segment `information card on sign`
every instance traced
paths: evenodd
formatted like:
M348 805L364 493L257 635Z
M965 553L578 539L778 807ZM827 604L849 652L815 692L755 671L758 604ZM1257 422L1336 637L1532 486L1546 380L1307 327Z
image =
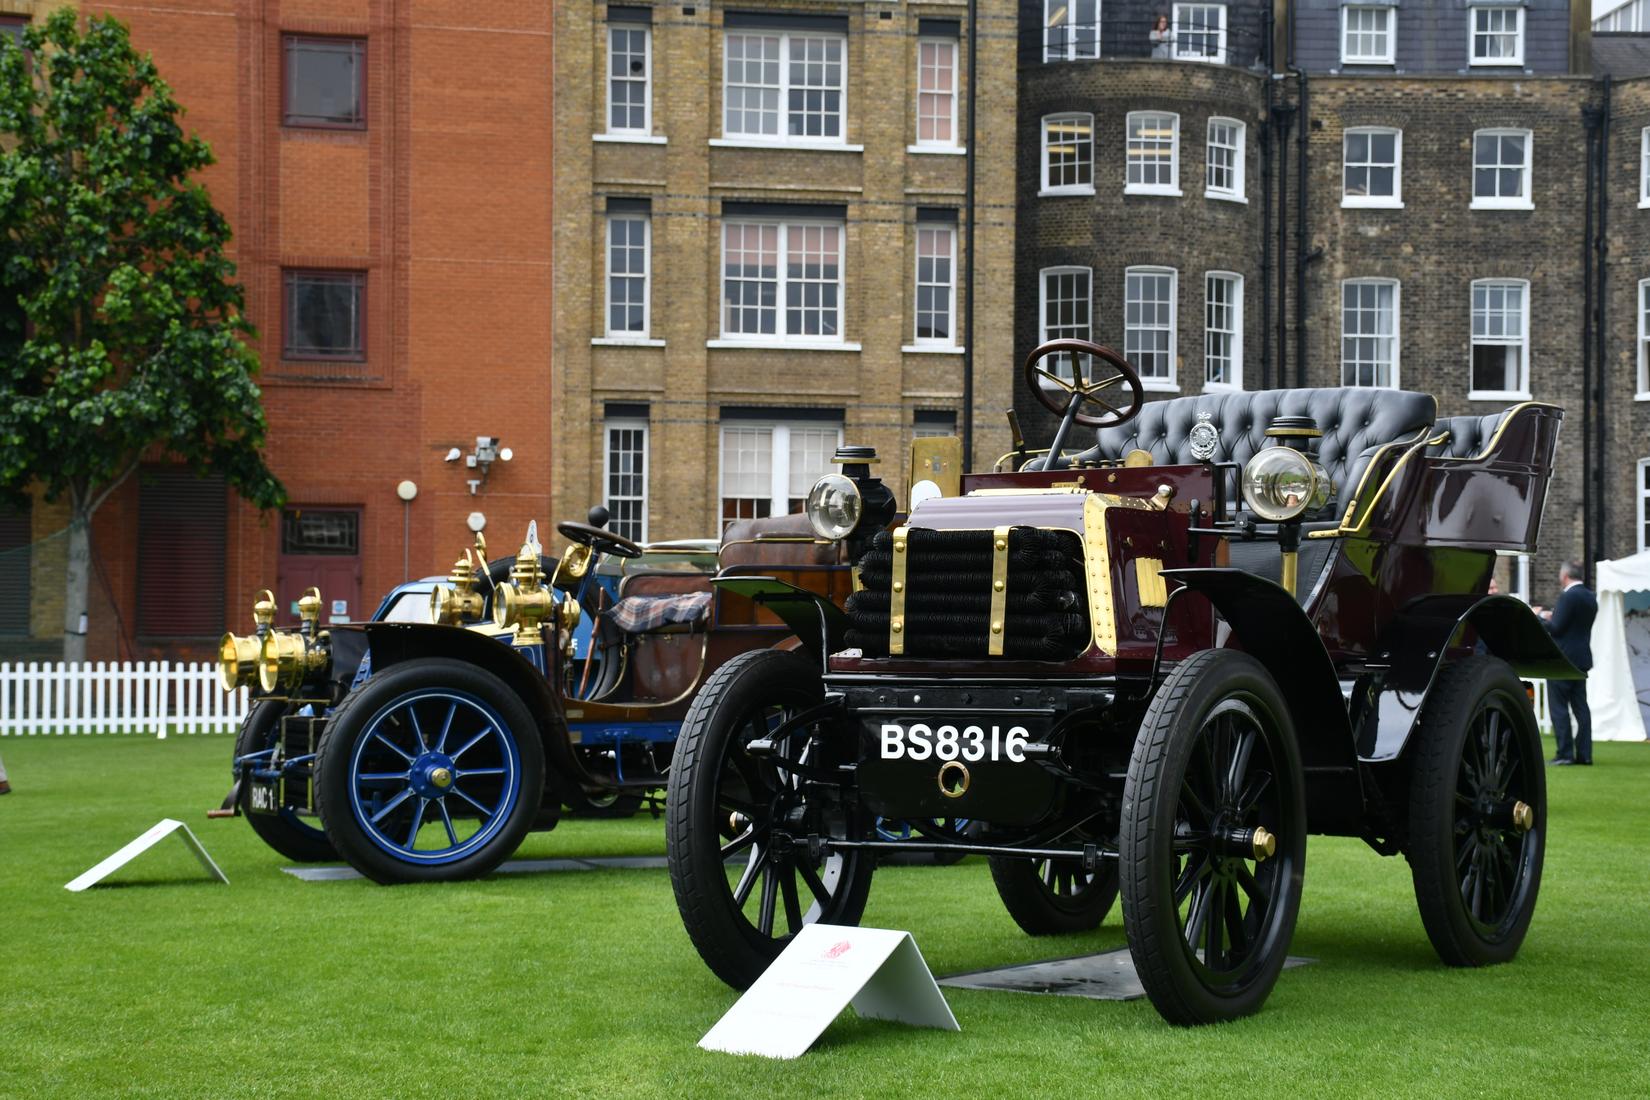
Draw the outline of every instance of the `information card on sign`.
M860 1016L940 1029L961 1030L908 931L814 924L805 927L743 996L698 1043L704 1049L788 1059L801 1056L849 1003Z

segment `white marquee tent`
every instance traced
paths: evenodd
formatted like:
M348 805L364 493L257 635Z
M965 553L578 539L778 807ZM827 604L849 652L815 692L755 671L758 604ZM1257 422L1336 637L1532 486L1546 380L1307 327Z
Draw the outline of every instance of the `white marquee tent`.
M1598 562L1595 569L1598 610L1590 640L1595 664L1588 677L1588 701L1592 712L1593 740L1644 741L1650 728L1650 550L1624 559Z

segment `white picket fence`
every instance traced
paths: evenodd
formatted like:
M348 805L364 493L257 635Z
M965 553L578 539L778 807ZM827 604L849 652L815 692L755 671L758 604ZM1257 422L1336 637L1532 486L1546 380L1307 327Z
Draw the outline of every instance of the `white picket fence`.
M171 732L190 734L229 732L237 728L247 711L249 692L244 688L232 694L221 690L214 664L161 662L0 663L0 736L124 733L152 735L163 739Z

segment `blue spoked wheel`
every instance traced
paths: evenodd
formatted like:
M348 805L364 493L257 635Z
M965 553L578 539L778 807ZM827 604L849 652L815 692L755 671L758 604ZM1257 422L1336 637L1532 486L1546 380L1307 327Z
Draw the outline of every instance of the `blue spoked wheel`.
M517 696L494 675L464 662L431 658L394 665L351 692L335 712L318 746L316 794L326 833L343 857L366 876L383 883L460 879L488 873L519 846L539 810L544 778L544 753L537 726Z

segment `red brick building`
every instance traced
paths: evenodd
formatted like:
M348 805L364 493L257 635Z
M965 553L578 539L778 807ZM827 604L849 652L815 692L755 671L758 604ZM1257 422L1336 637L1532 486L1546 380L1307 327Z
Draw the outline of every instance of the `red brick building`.
M112 0L82 7L123 19L187 110L185 125L209 140L218 160L204 181L235 230L234 249L262 364L270 465L287 487L290 503L284 514L261 514L218 486L159 465L144 468L106 503L95 518L89 654L93 659L203 653L225 627L248 628L252 593L270 585L284 612L306 584L319 583L334 613L364 617L390 585L443 569L467 542L467 518L479 512L496 555L514 550L529 519L547 520L551 435L551 4L479 5L448 0L196 0L190 4ZM51 568L62 509L36 501L25 528L33 535L31 639L0 639L0 650L50 657L62 621L61 570ZM513 460L469 469L478 436L495 437ZM0 0L0 12L41 17L52 4ZM397 497L403 480L418 487L410 504Z

